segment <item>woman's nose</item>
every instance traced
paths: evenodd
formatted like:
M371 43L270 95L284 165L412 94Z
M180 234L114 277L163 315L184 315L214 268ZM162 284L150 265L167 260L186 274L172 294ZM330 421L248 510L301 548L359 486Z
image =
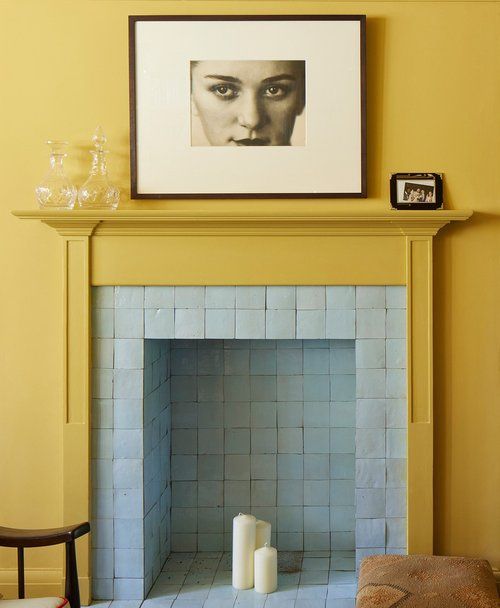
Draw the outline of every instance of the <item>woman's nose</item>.
M260 127L263 120L263 114L262 109L256 96L250 94L241 98L238 116L238 121L240 125L250 130L254 130L259 127Z

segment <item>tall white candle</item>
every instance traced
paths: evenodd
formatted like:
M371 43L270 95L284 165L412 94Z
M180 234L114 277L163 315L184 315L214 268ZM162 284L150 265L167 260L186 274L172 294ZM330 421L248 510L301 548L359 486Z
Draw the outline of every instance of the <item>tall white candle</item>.
M271 544L271 523L261 520L256 520L256 541L255 548L258 549L265 546L266 544L270 546Z
M256 533L256 519L253 515L241 514L233 518L233 536L232 559L232 584L234 588L243 590L252 588L254 584L254 557Z
M277 587L277 551L275 548L271 547L267 545L254 551L255 573L255 592L266 594L276 591Z

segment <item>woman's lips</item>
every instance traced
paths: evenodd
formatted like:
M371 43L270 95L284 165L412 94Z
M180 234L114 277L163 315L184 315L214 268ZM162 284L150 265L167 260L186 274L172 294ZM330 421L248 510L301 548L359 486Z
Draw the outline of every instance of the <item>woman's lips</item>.
M255 138L244 138L242 139L233 139L233 142L238 146L264 146L269 145L269 140L267 139Z

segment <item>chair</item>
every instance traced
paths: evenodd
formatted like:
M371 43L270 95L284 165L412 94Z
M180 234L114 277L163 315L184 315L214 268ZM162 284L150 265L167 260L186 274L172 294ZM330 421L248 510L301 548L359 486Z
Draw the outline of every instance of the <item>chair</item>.
M17 548L18 560L18 601L3 600L0 604L12 608L18 605L21 608L21 602L25 597L24 558L24 548L47 546L65 543L66 549L66 565L65 596L69 603L71 608L81 608L79 591L75 545L75 540L90 532L90 523L87 522L55 529L37 530L28 530L0 527L0 546ZM60 600L60 598L44 598ZM52 605L44 602L45 606Z

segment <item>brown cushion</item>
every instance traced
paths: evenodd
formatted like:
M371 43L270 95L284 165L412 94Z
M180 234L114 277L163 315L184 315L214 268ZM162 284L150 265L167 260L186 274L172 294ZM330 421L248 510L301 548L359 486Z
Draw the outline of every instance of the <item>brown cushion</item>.
M70 608L69 602L66 598L56 597L46 597L42 598L35 598L11 600L0 600L0 608Z
M363 560L360 567L356 608L498 608L500 605L494 577L489 562L482 560L456 557L422 556L378 555L368 557Z

